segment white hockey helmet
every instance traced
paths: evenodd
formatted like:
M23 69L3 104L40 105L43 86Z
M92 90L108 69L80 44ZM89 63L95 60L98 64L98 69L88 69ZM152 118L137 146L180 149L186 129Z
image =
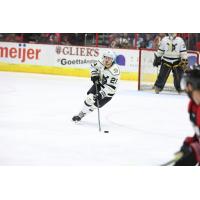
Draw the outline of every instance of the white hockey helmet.
M106 57L112 58L112 61L115 62L116 57L114 53L115 52L110 51L112 50L108 50L104 52L103 55L103 60L105 56Z
M172 40L176 38L177 34L178 33L168 33L169 38Z

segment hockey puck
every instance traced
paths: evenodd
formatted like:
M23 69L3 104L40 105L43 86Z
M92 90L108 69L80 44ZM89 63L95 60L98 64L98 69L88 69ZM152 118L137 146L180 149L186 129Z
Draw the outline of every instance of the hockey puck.
M109 131L105 130L104 133L109 133Z

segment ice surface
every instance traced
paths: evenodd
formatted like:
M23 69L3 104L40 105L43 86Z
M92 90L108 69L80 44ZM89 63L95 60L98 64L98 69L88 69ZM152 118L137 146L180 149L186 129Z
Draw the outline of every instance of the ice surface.
M151 92L137 92L136 82L121 81L119 87L118 91L112 100L104 107L100 110L100 114L102 127L102 132L98 131L97 111L96 111L85 117L80 124L76 124L71 121L72 116L80 111L87 91L91 85L91 81L86 78L80 78L60 76L32 74L24 73L0 72L0 165L67 165L73 166L77 165L104 166L125 166L151 166L158 165L172 158L174 152L178 151L184 138L189 135L193 135L193 131L189 121L187 110L188 99L186 95L180 95L172 93L162 93L158 95ZM107 129L110 133L103 133Z

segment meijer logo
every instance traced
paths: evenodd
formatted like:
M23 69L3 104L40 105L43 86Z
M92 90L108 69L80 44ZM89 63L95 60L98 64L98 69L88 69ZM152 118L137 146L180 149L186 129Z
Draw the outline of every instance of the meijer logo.
M26 44L19 44L19 47L4 47L0 46L0 58L9 58L14 59L16 58L20 60L20 62L25 62L27 60L33 60L33 59L37 60L39 59L39 55L41 51L41 49L26 48Z

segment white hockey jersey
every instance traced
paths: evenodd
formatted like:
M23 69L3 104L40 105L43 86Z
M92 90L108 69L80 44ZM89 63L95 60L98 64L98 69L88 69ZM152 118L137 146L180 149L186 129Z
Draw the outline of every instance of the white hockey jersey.
M98 72L100 76L100 83L102 86L100 93L105 97L112 97L115 93L118 85L118 81L120 76L120 70L118 65L117 64L113 64L110 68L106 68L102 63L103 62L99 61L96 63L91 65L91 74L95 72Z
M182 38L180 37L175 37L173 40L166 36L161 41L158 51L157 50L156 54L158 57L162 57L162 59L168 62L173 63L181 59L187 59L187 51L186 46Z

